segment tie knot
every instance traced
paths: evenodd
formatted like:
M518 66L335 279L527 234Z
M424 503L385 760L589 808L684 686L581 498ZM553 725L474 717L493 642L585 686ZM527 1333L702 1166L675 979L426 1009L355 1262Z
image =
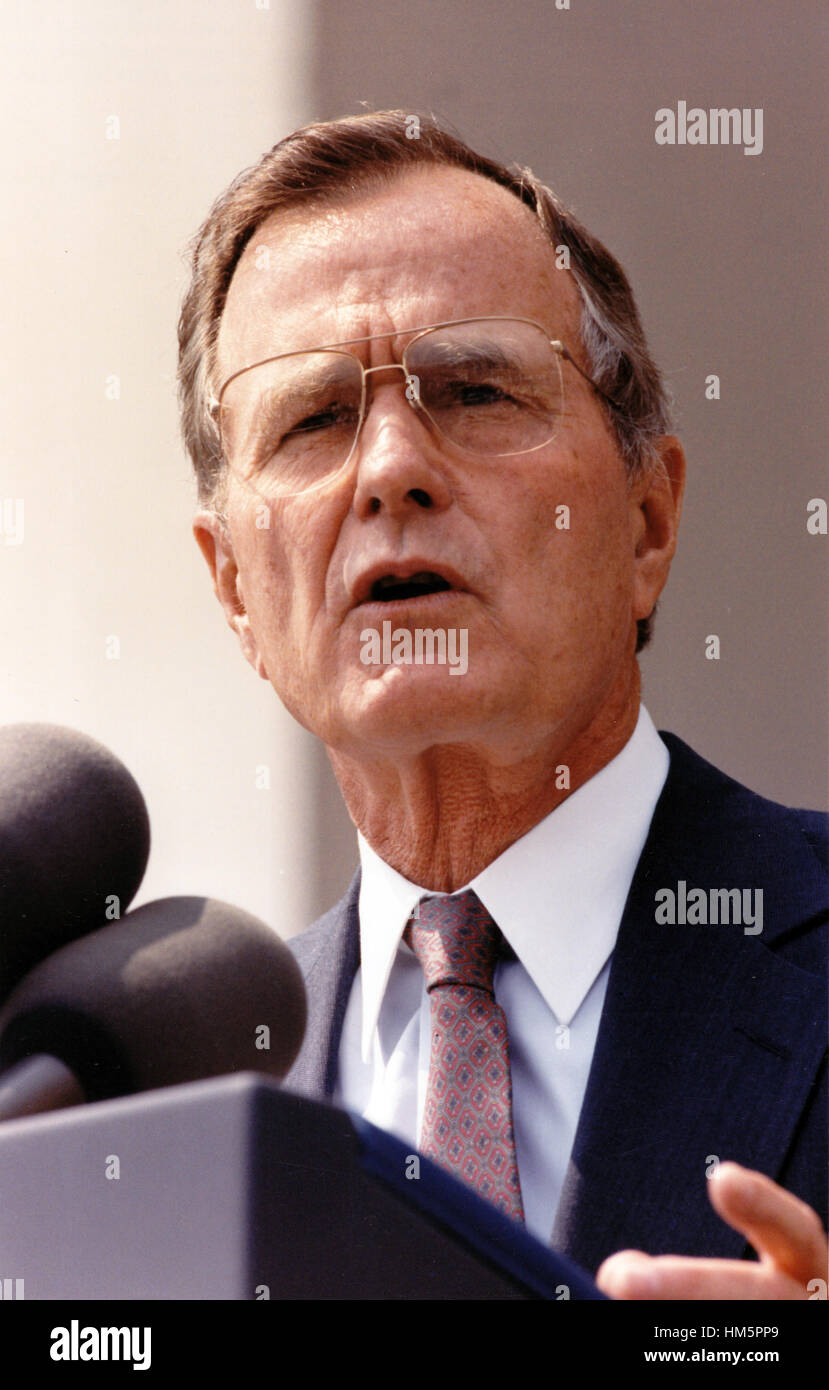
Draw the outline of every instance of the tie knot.
M415 915L406 927L404 938L417 956L423 969L428 991L439 985L455 984L492 991L494 974L501 938L500 930L472 889L456 896L427 897L420 901Z

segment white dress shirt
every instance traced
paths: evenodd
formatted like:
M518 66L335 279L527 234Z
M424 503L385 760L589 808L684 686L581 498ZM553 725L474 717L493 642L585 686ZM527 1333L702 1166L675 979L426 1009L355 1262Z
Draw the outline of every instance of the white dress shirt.
M603 1006L612 954L624 905L668 769L668 753L643 705L633 735L616 757L459 891L472 888L497 924L516 956L496 966L495 995L508 1020L516 1151L527 1229L548 1243L585 1091ZM417 901L433 894L401 877L358 835L362 872L359 902L361 961L349 998L340 1047L337 1101L416 1148L422 1120L428 1079L431 1035L430 1006L419 961L401 937Z

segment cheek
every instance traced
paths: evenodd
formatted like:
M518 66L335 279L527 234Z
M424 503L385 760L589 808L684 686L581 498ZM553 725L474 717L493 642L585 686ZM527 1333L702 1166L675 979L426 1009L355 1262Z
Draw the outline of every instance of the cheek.
M531 481L523 508L526 558L558 570L574 586L579 583L588 588L601 588L603 576L609 582L612 573L630 575L632 568L632 551L629 523L626 479L616 458L604 460L601 449L594 455L576 453L546 478Z
M251 507L240 520L236 547L245 602L254 633L262 649L271 678L275 680L278 671L298 672L313 643L313 628L323 606L328 553L327 533L318 514L307 501L294 500L278 505Z
M616 645L624 644L631 616L634 569L625 487L612 474L590 480L575 464L553 489L533 498L532 532L537 538L536 544L525 546L521 567L534 597L539 620L549 631L550 647L562 659L567 654L578 660L607 659Z
M287 581L279 557L265 551L262 545L261 554L249 557L243 571L243 589L245 603L251 623L257 636L263 637L271 630L277 632L284 628L289 607L285 597L292 592L292 587Z
M234 527L234 549L238 564L241 595L255 639L272 679L279 652L283 647L285 634L290 627L292 603L298 589L292 575L289 557L270 509L251 506L241 516L237 516Z

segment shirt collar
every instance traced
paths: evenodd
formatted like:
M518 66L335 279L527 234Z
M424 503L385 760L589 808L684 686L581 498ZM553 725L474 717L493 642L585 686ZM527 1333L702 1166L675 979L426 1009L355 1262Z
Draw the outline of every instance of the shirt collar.
M477 893L559 1022L570 1023L613 949L624 905L668 769L669 755L643 705L634 732L622 750L605 766L466 885ZM407 922L418 900L430 892L410 882L380 858L361 834L357 834L362 869L359 905L364 1059L368 1057L392 966Z

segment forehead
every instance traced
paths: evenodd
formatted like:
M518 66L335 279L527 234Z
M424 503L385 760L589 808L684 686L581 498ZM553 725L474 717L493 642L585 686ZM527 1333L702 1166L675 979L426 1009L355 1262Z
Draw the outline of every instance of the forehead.
M555 336L573 336L578 320L578 300L570 274L556 268L554 250L532 211L507 190L480 176L453 168L418 168L396 177L391 184L356 190L340 200L274 214L256 229L231 280L219 333L217 356L218 380L243 366L272 354L381 333L398 332L447 319L500 314L535 318Z

